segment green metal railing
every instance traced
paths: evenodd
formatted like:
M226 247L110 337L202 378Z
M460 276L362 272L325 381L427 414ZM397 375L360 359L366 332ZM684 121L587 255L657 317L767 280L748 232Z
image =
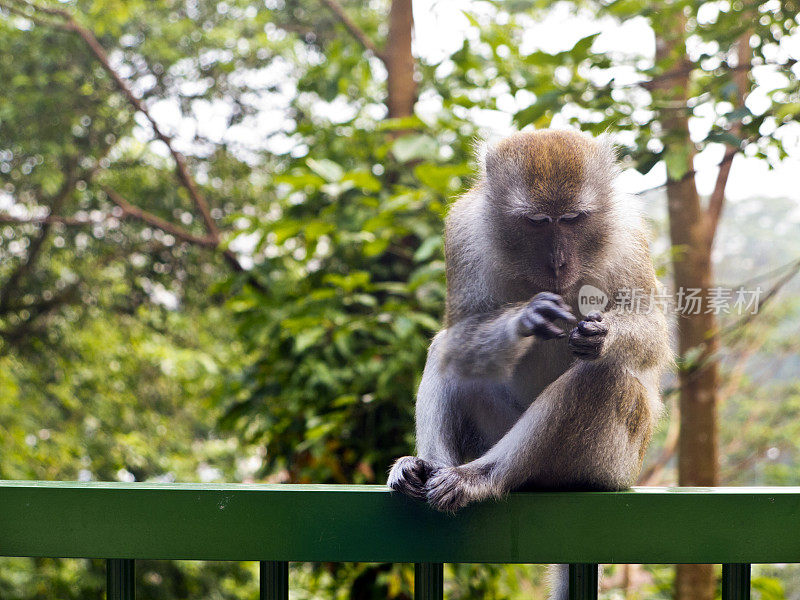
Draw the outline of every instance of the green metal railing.
M723 563L722 598L739 600L749 598L750 563L800 562L800 488L638 488L624 492L559 492L511 494L506 500L469 506L454 516L432 511L423 504L392 493L382 486L134 484L0 481L0 556L107 558L109 599L133 599L135 559L167 559L261 561L261 599L288 598L288 561L416 562L416 598L441 599L443 562L498 563L570 563L571 599L596 598L597 563Z

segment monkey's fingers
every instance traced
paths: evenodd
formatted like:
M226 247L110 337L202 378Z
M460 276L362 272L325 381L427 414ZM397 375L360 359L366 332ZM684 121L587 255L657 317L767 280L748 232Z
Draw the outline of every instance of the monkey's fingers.
M535 310L540 314L553 319L563 319L567 321L576 321L575 317L572 313L570 307L563 308L559 305L550 301L540 302L536 301Z
M598 311L593 311L589 313L588 313L585 318L586 321L598 321L596 322L602 321L603 317L602 313Z
M571 307L566 303L560 295L553 292L540 292L534 296L533 300L546 300L554 303L558 305L563 309L570 311Z
M524 336L529 336L534 335L543 339L551 339L566 336L565 332L560 329L547 319L537 312L533 311L529 311L523 315L520 320L519 329L520 334Z

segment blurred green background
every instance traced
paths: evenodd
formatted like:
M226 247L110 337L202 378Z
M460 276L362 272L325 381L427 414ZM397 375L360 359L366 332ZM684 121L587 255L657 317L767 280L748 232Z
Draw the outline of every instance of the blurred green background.
M732 166L726 203L711 256L719 285L757 285L772 293L754 318L720 314L719 481L727 485L799 485L800 289L794 276L800 266L798 156L797 2L601 1L416 2L410 23L411 1L75 0L34 5L20 0L0 0L0 478L41 480L383 483L393 458L413 451L413 403L428 344L445 308L442 221L449 201L468 188L476 170L472 151L477 139L521 127L575 126L597 134L608 130L620 145L626 189L639 192L653 226L653 255L663 281L669 282L676 248L669 238L665 182L693 181L703 197L713 193L719 164ZM256 565L142 562L138 566L139 599L257 597ZM104 598L104 564L98 561L0 558L0 599ZM410 565L292 565L292 598L410 598L413 585ZM452 598L543 598L543 567L458 565L446 570L446 596ZM672 598L671 566L608 567L603 592L605 598ZM675 379L666 382L669 412L645 461L645 484L676 484ZM778 564L757 569L753 585L757 599L800 598L800 568ZM676 43L666 55L655 56L656 39ZM685 124L669 126L669 111L678 110ZM747 65L736 61L743 40L749 52Z

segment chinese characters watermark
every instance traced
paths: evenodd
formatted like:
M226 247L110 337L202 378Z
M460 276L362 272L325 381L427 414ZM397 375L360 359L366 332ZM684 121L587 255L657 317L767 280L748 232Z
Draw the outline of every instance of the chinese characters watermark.
M683 315L712 314L757 314L763 292L761 287L751 289L742 287L732 288L718 286L705 289L699 288L678 288L673 295L663 289L621 288L613 296L616 309L625 312L646 314L656 310L666 313L671 311ZM593 311L602 311L608 307L609 297L605 292L591 285L585 285L580 288L578 295L578 304L580 312L585 315Z

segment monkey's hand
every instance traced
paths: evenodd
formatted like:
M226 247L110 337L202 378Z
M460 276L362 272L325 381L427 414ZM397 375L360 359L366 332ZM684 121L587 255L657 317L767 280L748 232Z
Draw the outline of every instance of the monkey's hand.
M432 474L427 483L427 501L432 508L445 512L454 512L472 502L483 500L498 495L493 489L486 469L476 468L468 464L455 467L443 467Z
M585 320L579 322L577 326L571 331L568 344L572 352L579 358L586 360L593 360L599 358L602 353L606 336L609 330L608 324L602 322L602 315L598 312L592 312L587 315Z
M541 292L535 296L522 310L517 323L517 331L523 337L534 336L546 340L564 336L565 332L553 323L557 319L575 322L575 318L572 314L570 308L558 294L547 292Z
M431 474L435 469L433 465L420 458L412 456L406 456L400 458L395 462L390 471L387 484L391 489L417 499L422 500L426 500L426 484Z

